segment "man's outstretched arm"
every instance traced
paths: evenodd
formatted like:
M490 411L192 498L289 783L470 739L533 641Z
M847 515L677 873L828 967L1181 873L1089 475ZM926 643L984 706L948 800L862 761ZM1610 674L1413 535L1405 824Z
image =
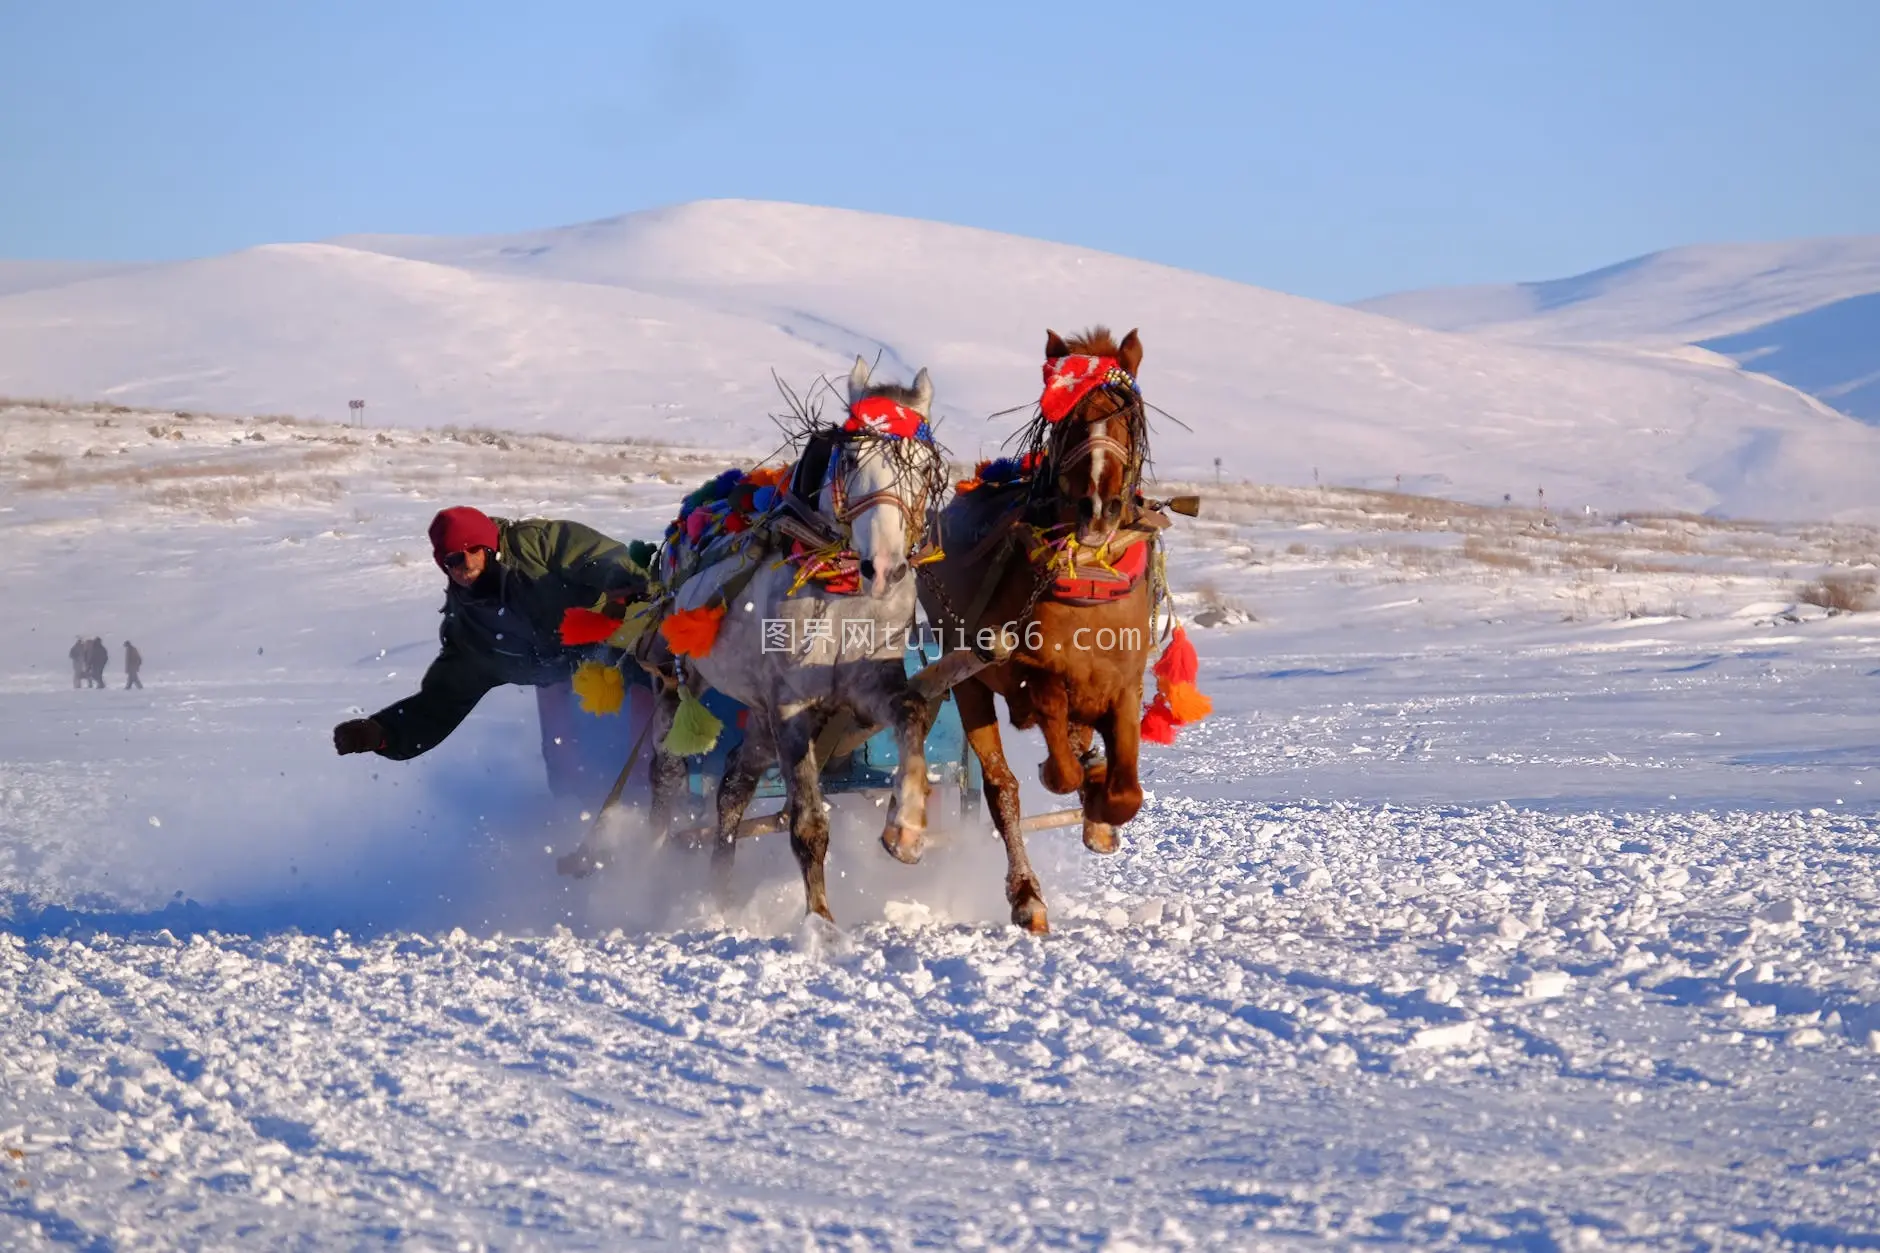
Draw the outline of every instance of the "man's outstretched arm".
M420 755L445 740L475 707L483 695L500 683L482 665L455 645L447 642L426 672L417 693L382 709L369 718L340 723L334 730L335 748L341 754L372 751L392 760L407 760Z

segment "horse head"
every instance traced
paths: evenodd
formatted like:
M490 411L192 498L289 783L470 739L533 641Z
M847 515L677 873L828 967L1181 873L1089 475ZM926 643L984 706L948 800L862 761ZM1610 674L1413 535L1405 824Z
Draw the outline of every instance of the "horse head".
M883 597L908 578L912 556L925 535L944 480L944 460L932 437L929 423L934 390L927 370L922 367L910 386L871 382L868 364L858 356L848 380L849 415L838 436L838 459L823 489L818 506L847 529L865 592L871 597Z
M1106 328L1098 327L1068 340L1047 330L1044 394L1040 404L1047 429L1043 447L1046 480L1053 486L1064 523L1073 524L1078 545L1101 548L1115 532L1130 498L1138 490L1147 448L1147 429L1143 403L1135 381L1143 352L1136 330L1131 330L1118 345Z

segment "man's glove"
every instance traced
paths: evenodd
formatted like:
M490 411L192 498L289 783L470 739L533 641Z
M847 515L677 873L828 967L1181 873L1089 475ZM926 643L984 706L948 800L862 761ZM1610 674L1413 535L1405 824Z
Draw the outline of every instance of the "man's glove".
M374 720L367 718L346 721L336 726L333 733L334 744L338 754L345 755L377 750L386 745L384 729Z

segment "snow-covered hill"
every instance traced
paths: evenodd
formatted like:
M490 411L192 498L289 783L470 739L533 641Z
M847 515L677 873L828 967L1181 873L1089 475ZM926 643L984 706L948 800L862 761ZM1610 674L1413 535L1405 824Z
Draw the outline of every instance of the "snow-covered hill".
M87 279L128 272L144 267L133 264L16 260L0 259L0 296L59 286Z
M1688 343L1742 331L1853 296L1880 290L1880 235L1777 242L1694 245L1652 253L1579 275L1546 281L1435 288L1394 293L1358 302L1352 306L1440 330L1477 332L1549 342Z
M1816 397L1840 411L1870 423L1880 418L1880 251L1880 235L1755 244L1704 245L1666 250L1569 278L1539 282L1428 289L1378 297L1353 306L1435 329L1473 333L1528 344L1582 344L1656 351L1685 343L1713 351Z
M945 225L805 206L730 201L700 203L555 230L477 239L366 237L281 246L86 278L0 296L0 393L97 398L198 410L343 416L346 399L365 398L373 423L489 425L755 451L771 442L772 369L798 385L862 352L899 369L933 367L945 440L963 457L991 452L1014 423L983 418L1034 396L1043 332L1100 322L1143 329L1147 394L1194 429L1162 422L1155 451L1165 468L1263 481L1391 484L1486 500L1544 490L1558 505L1643 506L1787 517L1873 510L1869 485L1880 478L1880 435L1704 352L1637 358L1436 333L1400 321L1079 248Z
M1724 354L1745 366L1817 397L1842 412L1867 423L1880 424L1880 288L1807 310L1751 329L1702 341L1701 347Z

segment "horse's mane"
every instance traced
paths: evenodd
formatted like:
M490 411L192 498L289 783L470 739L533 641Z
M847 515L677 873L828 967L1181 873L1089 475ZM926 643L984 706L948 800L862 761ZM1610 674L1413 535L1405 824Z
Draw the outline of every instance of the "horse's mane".
M1101 325L1096 325L1073 336L1063 338L1069 354L1116 357L1121 351L1110 329Z
M798 453L812 435L843 424L850 402L842 390L826 376L820 377L801 394L773 372L773 378L784 401L785 412L768 415L784 436L785 444L778 452ZM867 386L862 395L866 397L886 397L898 404L911 407L921 400L920 393L912 386L890 383L878 383ZM839 414L833 421L823 417L825 400L832 402Z
M911 386L889 383L876 384L872 383L864 389L864 397L885 397L900 405L911 407L919 402L921 398L919 392Z
M838 385L824 375L800 394L773 371L773 376L785 404L785 413L770 415L785 441L772 457L782 454L793 464L803 456L813 436L826 435L843 424L850 402ZM926 493L930 508L936 508L948 479L946 450L936 441L928 445L912 439L885 439L866 434L850 433L842 438L874 445L902 483L919 482ZM877 383L864 388L863 396L886 396L898 404L912 406L922 398L914 387L891 383ZM833 422L823 416L824 401L833 402L839 415Z

